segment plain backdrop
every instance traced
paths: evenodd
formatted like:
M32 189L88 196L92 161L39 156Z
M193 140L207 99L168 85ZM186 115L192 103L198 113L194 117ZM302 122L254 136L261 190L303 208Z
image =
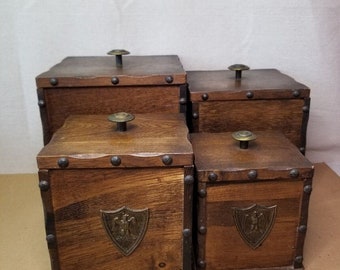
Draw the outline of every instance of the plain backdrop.
M115 48L123 48L128 50L134 55L178 54L186 70L203 70L226 69L230 65L236 63L246 64L253 68L276 68L311 88L311 108L307 136L307 157L313 162L325 162L340 174L340 91L340 0L287 0L283 1L261 0L194 0L153 0L149 1L117 0L98 0L94 1L74 0L60 0L56 1L40 0L0 0L0 173L35 173L37 169L35 158L42 145L42 131L36 93L35 77L68 56L100 56Z

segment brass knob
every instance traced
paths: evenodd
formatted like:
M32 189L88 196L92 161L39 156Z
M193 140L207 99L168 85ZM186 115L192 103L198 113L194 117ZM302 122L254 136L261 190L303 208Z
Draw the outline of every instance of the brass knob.
M247 70L251 69L247 66L243 64L235 64L228 67L228 69L232 71L235 71L235 78L236 80L240 80L242 76L242 72L243 70Z
M108 120L117 124L117 126L116 130L122 132L127 130L127 122L131 121L135 118L132 114L124 112L117 112L119 113L115 113L108 116Z
M243 131L239 131L232 133L232 137L236 140L240 142L240 148L243 149L247 149L249 141L255 140L258 137L253 133L252 132L245 130L241 130Z
M122 68L123 66L123 62L122 57L123 55L127 55L131 53L130 52L123 49L114 49L107 53L109 55L114 55L116 58L116 67L118 68Z

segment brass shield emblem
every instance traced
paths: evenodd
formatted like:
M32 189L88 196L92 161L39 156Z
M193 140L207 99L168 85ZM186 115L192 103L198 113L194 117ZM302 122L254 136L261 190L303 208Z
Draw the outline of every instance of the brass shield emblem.
M145 209L135 210L124 206L119 209L111 211L105 211L101 210L102 222L106 231L108 235L111 239L114 245L126 256L130 255L138 246L141 242L146 232L148 224L149 214L149 210Z
M254 249L258 248L264 241L268 236L274 224L276 215L276 205L268 207L255 204L247 208L241 208L233 207L233 215L234 221L239 233L242 238L248 245Z

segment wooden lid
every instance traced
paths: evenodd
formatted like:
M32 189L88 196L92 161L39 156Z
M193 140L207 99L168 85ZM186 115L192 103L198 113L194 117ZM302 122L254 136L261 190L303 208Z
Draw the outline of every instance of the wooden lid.
M50 143L45 146L37 156L37 160L39 169L80 168L110 168L133 167L153 167L184 166L193 164L193 156L192 147L188 139L188 133L183 114L136 114L134 120L127 123L127 132L116 131L116 124L109 121L107 115L82 115L70 116L62 127L54 135Z
M255 131L257 139L249 142L248 149L241 149L239 142L232 138L232 132L220 133L199 133L191 134L191 140L195 157L195 164L199 177L199 181L212 181L237 180L268 179L307 178L311 177L313 172L313 166L283 134L277 131ZM216 179L209 179L209 174L215 174ZM255 178L252 178L252 173L256 173ZM297 172L291 170L298 170L298 175L294 174Z
M309 97L310 91L308 87L302 84L297 82L292 78L282 73L275 69L257 69L252 70L245 70L240 80L235 80L235 72L227 70L209 71L187 71L187 79L189 86L190 96L192 101L202 101L202 94L208 94L207 101L219 100L266 99L291 98L302 98Z
M58 87L102 86L116 86L139 85L173 85L186 83L186 73L177 55L168 55L166 56L123 56L123 68L116 67L116 61L114 56L108 56L98 57L94 56L86 57L67 57L60 63L54 66L48 71L43 73L36 77L37 88ZM112 78L115 78L113 83Z

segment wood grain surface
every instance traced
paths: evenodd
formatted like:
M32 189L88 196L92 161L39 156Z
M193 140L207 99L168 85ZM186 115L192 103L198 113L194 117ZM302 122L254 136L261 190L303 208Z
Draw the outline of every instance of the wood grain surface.
M128 169L112 170L108 169L96 170L89 169L83 170L52 171L50 180L55 224L55 231L60 269L123 269L158 269L160 265L164 265L163 269L183 269L183 245L182 234L184 218L184 199L183 168L149 169ZM134 209L149 209L149 221L146 233L141 243L131 255L125 256L115 247L106 233L102 223L100 210L116 210L124 206Z
M44 136L44 145L49 142L54 132L61 127L68 116L75 114L107 114L125 111L132 113L176 113L185 111L184 105L179 102L186 99L186 73L177 55L165 55L163 56L123 56L123 67L119 68L115 67L115 57L106 56L100 57L68 57L47 71L36 77L37 91ZM55 82L51 85L51 79Z
M191 101L197 102L202 100L202 94L207 93L209 96L208 101L229 100L248 100L246 94L251 90L254 94L253 99L272 99L293 98L293 91L298 89L300 93L299 98L309 97L310 90L307 86L295 81L294 79L286 75L275 69L253 69L255 70L244 71L241 80L235 80L235 73L231 71L225 70L201 71L187 71L187 79L189 87Z
M58 78L58 85L55 87L74 87L107 86L113 86L110 78L115 77L119 78L119 85L164 85L169 84L165 81L165 77L170 75L174 78L172 84L182 84L186 83L186 74L177 55L161 55L159 56L123 56L123 67L118 69L115 65L115 57L107 56L71 57L66 58L58 64L54 66L48 71L41 74L36 77L36 83L38 88L47 88L52 87L50 83L50 78Z
M282 131L304 154L306 145L306 137L309 114L310 98L310 89L306 86L296 81L292 78L274 69L261 69L255 70L244 71L241 80L235 80L234 72L224 70L208 71L188 71L188 80L190 100L190 110L188 110L189 128L191 132L223 132L243 130L277 130Z
M198 196L197 221L197 255L198 267L209 269L283 269L303 268L301 262L296 263L295 259L303 254L305 232L298 231L298 227L307 225L309 194L313 175L314 167L282 133L277 131L253 131L257 136L257 140L249 142L248 149L241 149L238 142L233 139L231 132L221 133L201 133L191 134L191 140L195 156L195 162L198 184L197 188ZM244 241L236 224L233 208L245 209L255 205L277 208L273 226L268 236L260 246L256 248L251 247ZM291 170L298 170L298 175L291 176ZM249 172L256 172L255 178L249 177Z
M63 127L63 128L56 132L51 142L41 150L37 158L39 169L47 168L45 169L59 168L57 162L59 158L64 157L69 159L69 168L113 168L111 161L111 156L119 156L121 159L120 167L138 167L165 166L162 160L163 155L168 155L172 157L172 164L166 166L184 166L193 164L193 156L192 147L188 139L188 130L185 123L184 115L177 113L175 114L136 114L134 120L127 124L127 132L120 132L116 131L116 124L108 121L107 115L82 115L70 117Z

